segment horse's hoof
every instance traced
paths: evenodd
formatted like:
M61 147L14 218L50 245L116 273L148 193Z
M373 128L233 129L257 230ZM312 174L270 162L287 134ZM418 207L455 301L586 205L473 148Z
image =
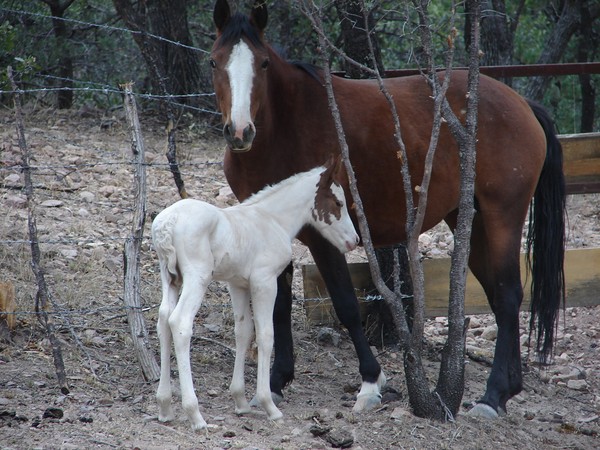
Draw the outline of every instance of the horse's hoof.
M176 419L173 413L163 414L161 414L159 413L158 417L158 421L163 423L167 422L171 422Z
M283 424L284 420L284 417L281 411L276 411L278 412L269 417L269 421L270 420L276 424L279 425Z
M353 412L363 412L372 410L381 406L381 398L382 398L380 394L360 394L357 396L357 400L353 408Z
M247 414L251 412L251 405L247 405L249 406L239 408L235 408L235 413L238 415L242 415Z
M495 409L488 405L484 403L477 403L473 408L466 412L466 415L473 417L476 417L486 419L495 419L499 418L499 414Z
M192 430L195 431L200 431L206 429L208 425L205 420L201 420L193 424L192 425Z
M283 400L283 396L273 392L271 392L271 396L274 403L277 407ZM256 395L251 399L250 404L251 407L261 407L261 403L257 400Z

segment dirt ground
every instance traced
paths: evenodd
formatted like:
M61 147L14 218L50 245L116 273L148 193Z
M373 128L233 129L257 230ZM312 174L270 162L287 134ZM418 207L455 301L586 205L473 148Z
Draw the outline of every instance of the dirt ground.
M44 268L53 303L49 309L61 343L70 392L65 395L57 387L53 357L48 340L34 313L35 280L31 270L23 176L15 166L20 160L12 110L0 111L0 282L11 282L16 290L17 328L0 336L0 448L5 449L322 449L345 445L355 449L476 449L499 448L553 449L600 449L600 308L567 309L562 319L553 363L545 367L536 366L523 345L525 390L509 403L508 416L490 422L460 414L449 424L412 417L408 405L401 355L392 344L375 348L388 379L381 409L354 415L351 408L360 382L356 357L345 330L308 325L301 301L303 297L298 268L311 260L306 248L295 243L295 269L294 336L297 354L296 377L280 407L285 417L283 425L271 424L260 411L238 418L227 390L232 370L234 341L228 295L223 285L214 283L197 319L192 352L194 379L202 413L210 426L206 432L192 432L182 413L174 369L176 421L159 423L154 395L157 383L144 381L135 355L123 303L123 243L131 231L133 171L130 162L130 136L122 115L110 117L89 109L76 112L28 111L25 122L27 143L33 155L37 223ZM177 135L183 178L191 195L223 206L233 202L222 174L222 141L196 123L181 123ZM165 137L160 120L141 118L147 156L147 209L149 217L177 199L177 193L164 157ZM468 340L468 352L482 357L466 361L465 409L483 393L494 344L494 323L491 315L472 316ZM600 247L600 196L589 195L570 198L569 247ZM150 218L146 226L141 261L143 311L153 351L159 352L155 329L160 292L157 263L148 238ZM433 383L437 377L439 351L445 338L445 317L428 321L426 337L426 365ZM422 240L424 255L443 256L452 246L448 231L438 227ZM247 368L247 385L251 396L256 368L251 359ZM522 314L522 335L527 336L527 314ZM365 260L360 251L348 256L353 261Z

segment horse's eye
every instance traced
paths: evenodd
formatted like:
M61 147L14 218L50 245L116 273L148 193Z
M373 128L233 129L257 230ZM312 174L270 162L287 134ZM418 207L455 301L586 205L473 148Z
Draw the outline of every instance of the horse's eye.
M217 66L217 65L214 59L210 59L209 63L211 67L211 68L215 69Z
M266 69L269 65L270 61L268 58L264 60L261 66L263 68L261 69Z
M344 207L343 206L343 202L338 200L336 200L336 206L340 208Z

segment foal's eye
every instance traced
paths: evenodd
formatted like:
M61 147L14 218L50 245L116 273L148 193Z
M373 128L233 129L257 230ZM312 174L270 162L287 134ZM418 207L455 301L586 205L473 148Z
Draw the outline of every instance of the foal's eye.
M210 59L209 63L211 67L211 68L215 69L217 66L217 65L214 59Z
M268 58L266 59L262 62L261 67L262 69L266 69L269 65L270 61Z
M343 202L339 200L336 200L336 206L340 208L344 207L343 206Z

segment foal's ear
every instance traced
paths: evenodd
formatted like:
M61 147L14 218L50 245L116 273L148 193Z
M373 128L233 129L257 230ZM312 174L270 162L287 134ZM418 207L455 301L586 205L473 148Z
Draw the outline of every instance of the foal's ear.
M327 169L323 172L322 179L326 181L327 185L331 185L335 181L338 185L340 181L340 175L343 168L343 162L340 154L337 155L331 154L330 155L327 161L323 166Z
M266 4L266 0L255 0L250 16L251 22L262 32L266 27L268 19L268 13Z
M231 16L231 12L230 7L227 0L217 0L214 7L213 16L213 20L216 26L218 32L220 33L229 20Z

